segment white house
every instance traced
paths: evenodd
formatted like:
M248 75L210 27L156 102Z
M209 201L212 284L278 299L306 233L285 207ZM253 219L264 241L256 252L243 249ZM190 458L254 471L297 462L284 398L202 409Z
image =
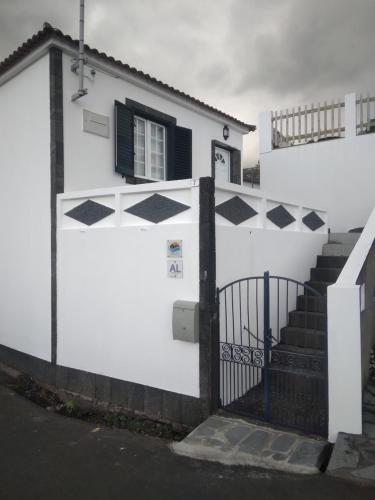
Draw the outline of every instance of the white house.
M85 88L81 98L75 99L78 87L77 60L78 42L47 25L0 64L0 186L0 218L3 236L0 251L0 361L35 377L41 383L161 419L193 426L220 406L302 430L327 435L334 440L338 430L360 429L360 399L356 396L366 372L359 358L362 345L367 354L370 341L339 344L337 331L328 342L332 349L327 353L327 289L351 261L342 256L320 255L328 240L329 214L323 197L310 196L302 189L287 190L287 182L272 183L279 173L269 174L272 157L283 151L275 151L271 139L284 137L283 130L274 132L271 118L261 120L261 189L242 187L241 156L243 135L256 129L96 50L85 47ZM342 418L337 386L343 370L336 354L340 348L357 356L349 392L356 406L355 419ZM367 257L369 228L362 234L355 267ZM358 301L351 304L358 334L361 312ZM343 326L334 312L328 318L335 331ZM356 277L352 297L358 297Z

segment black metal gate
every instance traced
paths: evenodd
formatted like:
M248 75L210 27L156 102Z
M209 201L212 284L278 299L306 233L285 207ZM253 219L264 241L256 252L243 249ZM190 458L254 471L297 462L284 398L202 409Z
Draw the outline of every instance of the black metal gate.
M263 276L256 276L237 280L217 290L218 318L220 337L220 405L227 410L280 425L299 429L309 433L326 434L327 428L327 374L326 321L326 298L309 286L289 278L277 276L270 276L267 271Z

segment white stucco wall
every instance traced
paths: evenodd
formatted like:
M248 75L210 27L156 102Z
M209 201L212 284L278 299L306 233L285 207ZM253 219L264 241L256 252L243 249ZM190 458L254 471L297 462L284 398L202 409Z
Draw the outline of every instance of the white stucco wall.
M373 187L375 183L375 134L356 135L356 94L348 94L345 99L345 132L341 138L277 149L272 149L271 112L261 113L259 126L260 142L261 188L268 191L277 192L280 197L297 197L312 205L324 206L328 211L330 222L330 229L334 232L345 232L351 229L364 226L373 208L375 199Z
M0 344L19 350L46 360L50 360L51 296L50 292L51 268L50 240L51 236L50 221L50 132L49 99L49 60L47 55L0 87L0 184L1 188L0 209L1 242L0 247Z
M236 196L255 210L257 214L236 226L221 215L216 214L216 260L217 286L221 288L237 280L253 277L262 277L267 270L272 275L296 280L303 283L310 278L310 269L316 265L316 257L322 252L322 246L327 240L327 214L321 209L315 210L325 223L322 227L313 232L303 224L302 217L312 210L289 199L283 200L261 190L242 188L232 189L216 187L216 207ZM220 293L220 341L242 345L244 341L244 322L253 333L263 339L263 279L235 285ZM301 285L297 290L295 284L270 279L270 327L275 338L279 338L281 328L287 325L289 312L295 309L297 296L304 293ZM226 404L251 388L252 384L256 384L261 373L253 373L251 378L244 367L241 378L232 377L234 366L224 362L221 368L223 377L232 381L228 391L228 385L220 387ZM267 218L267 212L280 204L296 219L284 229L280 229ZM250 337L250 345L257 348L259 344Z
M327 301L328 321L328 357L329 391L329 440L335 442L339 432L362 434L362 390L367 381L368 369L371 348L374 344L374 333L373 326L375 313L373 299L373 269L375 230L375 208L371 214L359 239L348 259L336 283L328 287ZM367 264L372 266L366 271Z
M191 187L192 181L171 181L161 183L102 190L85 193L70 193L59 196L58 236L58 345L57 354L58 364L149 386L192 396L199 397L199 344L172 339L172 313L174 300L199 301L199 187ZM125 212L125 208L151 196L155 192L187 205L192 208L162 222L155 224ZM64 215L69 210L88 199L116 209L114 214L89 227ZM174 279L167 276L167 239L183 239L183 279Z
M128 98L177 118L177 125L192 129L192 174L193 178L211 175L211 140L217 140L224 143L222 133L225 119L220 123L162 97L154 94L133 84L98 71L93 81L85 80L85 85L88 89L88 95L73 103L70 96L77 91L78 77L70 71L71 57L64 53L63 60L64 98L65 191L124 185L124 179L114 171L114 100L124 102ZM105 115L110 117L110 138L105 138L82 131L82 109ZM230 125L230 137L226 143L230 146L242 150L242 134L234 130ZM86 73L89 74L89 68L85 68Z
M229 189L223 186L216 186L216 206L230 199L234 196L238 196L255 210L258 214L236 226L220 215L216 213L216 245L217 267L217 286L221 287L234 280L246 277L262 275L267 270L272 274L287 277L303 282L309 279L310 269L315 266L317 255L321 253L322 245L327 242L327 225L329 226L326 212L317 206L314 211L327 223L315 232L307 228L302 222L302 217L312 210L315 206L306 206L297 201L292 197L281 197L262 190L243 187ZM295 217L296 221L281 230L266 217L267 211L281 204Z

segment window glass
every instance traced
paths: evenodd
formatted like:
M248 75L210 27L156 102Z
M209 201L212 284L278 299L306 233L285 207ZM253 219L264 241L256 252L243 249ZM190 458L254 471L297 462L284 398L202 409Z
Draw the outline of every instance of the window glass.
M137 117L135 117L134 124L135 129L134 138L135 166L134 164L135 175L156 180L165 180L166 158L166 136L165 127L156 123Z
M157 179L164 179L165 153L164 154L165 146L165 128L161 126L154 123L150 123L151 133L151 177Z
M146 121L135 116L134 127L134 150L135 154L134 161L134 167L135 175L142 176L146 176Z

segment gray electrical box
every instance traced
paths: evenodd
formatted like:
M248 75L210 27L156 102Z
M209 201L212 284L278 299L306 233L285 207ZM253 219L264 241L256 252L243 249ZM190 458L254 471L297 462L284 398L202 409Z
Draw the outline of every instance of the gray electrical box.
M179 300L174 302L173 307L173 317L172 321L173 335L173 340L178 340L195 343L199 341L199 303L190 301Z

